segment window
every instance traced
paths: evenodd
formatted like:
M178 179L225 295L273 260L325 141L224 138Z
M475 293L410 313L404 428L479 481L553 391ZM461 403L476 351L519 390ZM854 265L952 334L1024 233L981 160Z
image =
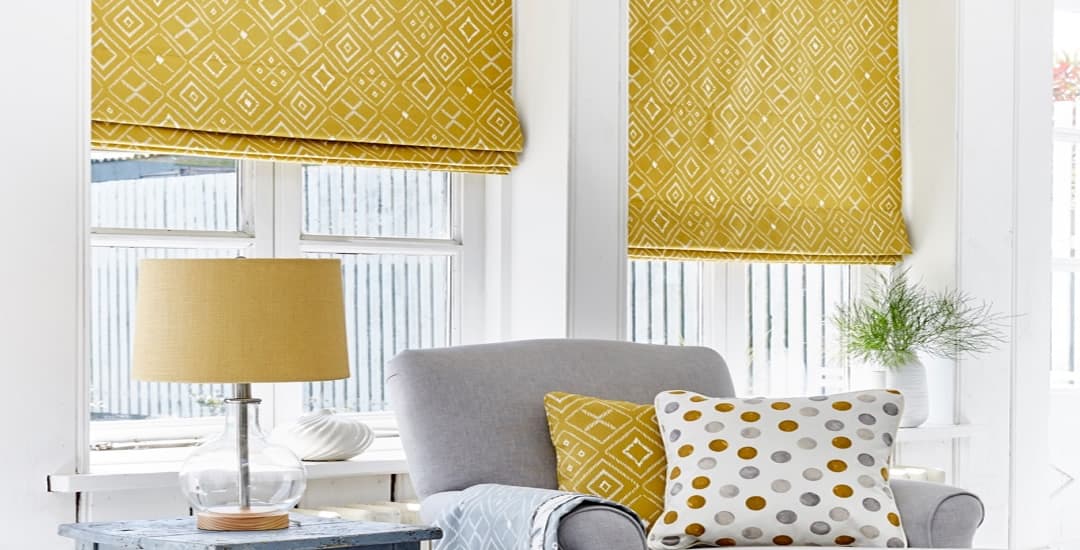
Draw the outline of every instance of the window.
M829 320L836 305L851 299L854 267L848 266L788 264L738 264L689 262L631 261L629 272L629 334L632 341L661 344L706 345L720 351L728 364L739 395L795 395L827 393L846 390L848 386L847 364L836 350L837 337Z
M1054 99L1053 186L1052 215L1053 303L1052 316L1052 374L1055 382L1065 385L1077 385L1078 318L1077 312L1080 301L1077 274L1080 270L1080 258L1077 254L1080 243L1080 206L1077 199L1077 184L1080 177L1080 76L1080 9L1063 9L1060 4L1055 19Z
M99 449L173 444L200 435L198 418L222 415L222 400L232 392L228 385L147 383L130 379L130 349L138 260L151 257L332 257L342 259L351 378L332 382L275 385L257 388L267 425L321 407L364 413L386 411L389 406L383 384L385 362L403 349L452 345L457 340L464 243L461 237L465 178L448 173L332 166L308 166L159 155L94 152L91 189L91 299L90 346L91 442Z

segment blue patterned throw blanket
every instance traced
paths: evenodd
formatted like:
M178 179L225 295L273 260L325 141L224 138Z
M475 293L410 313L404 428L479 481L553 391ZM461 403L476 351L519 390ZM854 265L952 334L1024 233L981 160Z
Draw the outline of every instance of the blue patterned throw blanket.
M583 504L597 504L614 507L632 514L626 507L598 497L545 489L492 484L483 484L466 489L458 503L450 507L435 521L435 525L443 530L444 536L434 547L439 550L558 550L558 527L562 518Z

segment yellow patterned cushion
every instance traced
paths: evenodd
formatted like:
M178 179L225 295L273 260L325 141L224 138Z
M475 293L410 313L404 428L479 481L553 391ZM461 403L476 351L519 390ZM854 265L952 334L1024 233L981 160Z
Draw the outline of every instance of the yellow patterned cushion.
M664 501L666 462L654 406L636 404L552 391L544 397L551 438L557 454L559 490L591 494L617 502L630 508L651 526L662 512Z

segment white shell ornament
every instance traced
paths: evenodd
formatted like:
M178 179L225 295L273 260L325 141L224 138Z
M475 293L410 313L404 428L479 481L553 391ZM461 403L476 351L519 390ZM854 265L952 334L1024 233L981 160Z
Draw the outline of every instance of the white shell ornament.
M375 436L371 428L358 420L344 417L327 408L301 416L295 423L274 430L272 438L274 442L289 447L301 460L312 461L332 461L347 460L358 455L370 446Z

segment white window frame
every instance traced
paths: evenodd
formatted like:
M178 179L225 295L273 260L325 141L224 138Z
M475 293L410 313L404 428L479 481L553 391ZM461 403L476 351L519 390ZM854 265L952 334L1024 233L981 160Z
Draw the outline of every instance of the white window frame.
M484 333L483 315L465 315L462 305L468 303L470 310L484 311L484 177L470 174L451 174L451 231L449 239L423 239L305 235L301 234L303 169L301 164L263 161L240 161L237 174L241 226L234 232L90 228L89 246L196 248L245 248L253 258L300 257L309 252L448 255L450 259L450 345L481 341ZM220 430L224 417L90 422L87 408L82 427L91 446L81 451L89 454L94 443L107 445L111 442L169 445L213 435ZM253 393L263 400L261 419L265 430L290 422L303 413L302 383L254 384ZM393 412L348 413L361 418L380 434L396 434L396 421ZM108 457L95 452L91 463L115 463ZM89 392L89 376L80 391ZM123 461L131 461L130 453L117 453L125 455Z

